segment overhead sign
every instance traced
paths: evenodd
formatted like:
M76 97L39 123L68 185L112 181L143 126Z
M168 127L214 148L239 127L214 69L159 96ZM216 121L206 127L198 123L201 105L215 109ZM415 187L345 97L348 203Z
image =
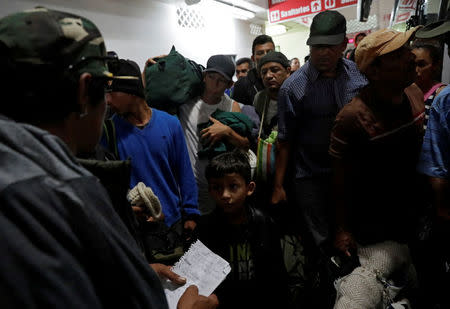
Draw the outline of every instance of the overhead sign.
M417 0L400 0L399 3L392 25L394 25L407 22L411 17L411 16L415 15L415 10L417 2ZM383 17L383 23L388 27L390 23L392 17L391 14L385 14Z
M399 3L398 9L395 17L394 24L405 22L413 15L415 14L415 9L417 4L417 0L401 0Z
M327 10L332 10L346 7L351 6L357 4L358 0L269 0L269 4L268 17L269 23L276 23L310 15L315 14Z

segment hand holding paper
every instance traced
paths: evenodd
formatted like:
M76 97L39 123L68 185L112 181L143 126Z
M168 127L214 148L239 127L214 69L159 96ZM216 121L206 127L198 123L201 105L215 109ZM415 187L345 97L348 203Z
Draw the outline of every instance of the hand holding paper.
M168 280L163 280L163 285L169 306L170 309L176 309L178 302L186 289L192 285L198 286L198 294L205 296L209 296L226 277L232 269L229 263L219 256L215 254L210 250L200 241L196 241L177 263L173 266L172 271L187 279L187 283L181 287L172 283Z

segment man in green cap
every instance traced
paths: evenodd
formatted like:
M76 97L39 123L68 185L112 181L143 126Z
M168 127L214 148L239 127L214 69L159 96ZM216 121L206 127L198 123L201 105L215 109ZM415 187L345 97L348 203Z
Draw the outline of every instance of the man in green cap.
M343 15L336 11L324 11L314 17L311 27L310 35L307 43L310 47L310 60L286 80L280 90L278 98L278 108L279 118L278 125L279 153L276 159L275 185L272 200L273 205L286 200L286 194L283 185L289 157L294 158L295 170L296 194L295 199L309 232L317 246L321 246L328 240L328 219L326 213L329 203L331 179L331 162L327 152L332 124L339 110L354 97L367 82L364 76L359 72L354 63L342 58L347 43L346 32L346 21Z
M331 181L331 162L328 152L330 133L334 119L341 108L351 100L367 82L365 77L360 73L354 63L341 57L347 45L345 16L336 11L325 11L316 15L313 19L307 43L310 47L310 58L308 62L295 72L283 83L278 96L278 138L276 164L273 193L271 203L277 204L288 199L295 201L295 220L305 223L297 225L305 227L304 237L312 240L313 245L308 248L317 255L322 256L325 260L324 251L329 245ZM285 180L285 173L291 169L295 183L292 196L288 198L283 183L293 183ZM296 166L291 168L287 167L289 160Z
M42 8L38 8L0 18L0 90L2 94L0 109L0 247L2 258L0 269L0 307L8 308L168 308L159 278L146 262L123 223L114 211L106 192L95 177L78 164L74 154L92 151L99 139L105 111L104 90L107 81L113 78L131 78L130 76L115 77L109 72L105 63L107 59L103 38L95 25L83 17ZM199 296L196 287L189 287L178 304L178 308L214 308L217 304L217 298ZM176 282L182 282L181 278L169 272ZM167 268L155 267L163 272L167 272Z

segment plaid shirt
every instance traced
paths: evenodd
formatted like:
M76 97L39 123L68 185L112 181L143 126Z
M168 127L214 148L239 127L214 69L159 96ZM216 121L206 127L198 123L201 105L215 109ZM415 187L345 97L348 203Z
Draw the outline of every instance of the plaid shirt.
M309 61L285 81L279 92L278 103L279 118L278 127L279 131L278 138L282 140L289 140L293 146L293 151L296 167L296 178L311 177L331 173L331 162L328 152L331 130L336 116L340 109L346 104L367 84L367 80L358 70L355 63L343 58L338 64L337 78L321 78L320 73L313 67Z
M418 167L419 172L432 177L449 179L450 144L450 86L447 86L435 99L431 106L427 128L425 134L421 155Z

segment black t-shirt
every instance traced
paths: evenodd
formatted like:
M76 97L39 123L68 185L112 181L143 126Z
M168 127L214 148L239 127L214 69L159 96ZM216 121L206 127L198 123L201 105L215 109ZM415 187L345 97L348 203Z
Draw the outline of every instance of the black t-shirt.
M234 89L232 95L232 99L236 101L245 105L253 105L253 101L255 96L257 92L263 90L264 86L261 79L257 75L257 71L255 67L248 72L248 75L238 80L234 85Z
M232 268L231 272L215 292L219 298L220 308L240 309L238 308L282 308L287 300L286 276L281 253L279 235L272 220L261 212L250 209L248 223L240 225L233 225L227 224L222 214L218 211L200 218L199 227L199 239L214 252L229 262Z

